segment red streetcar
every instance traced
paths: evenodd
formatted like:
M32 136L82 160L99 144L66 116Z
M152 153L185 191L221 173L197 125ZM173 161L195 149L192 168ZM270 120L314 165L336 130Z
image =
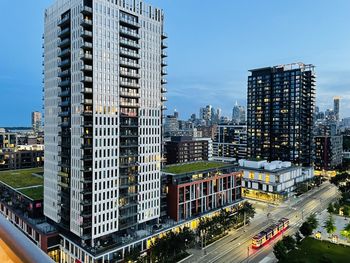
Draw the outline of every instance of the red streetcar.
M289 219L287 218L282 218L275 224L271 225L267 228L264 230L260 232L252 238L252 247L255 248L259 248L265 244L267 242L272 239L286 229L289 225Z

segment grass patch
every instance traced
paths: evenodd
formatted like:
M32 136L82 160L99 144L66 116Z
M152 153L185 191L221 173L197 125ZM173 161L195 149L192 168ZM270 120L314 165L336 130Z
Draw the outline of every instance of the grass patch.
M304 239L298 249L292 251L288 253L287 257L281 262L286 263L307 263L324 262L343 263L349 262L350 248L347 246L334 244L327 241L322 241L309 237Z
M43 172L43 168L33 168L29 169L23 169L17 170L1 171L0 174L0 181L14 188L18 188L31 186L38 185L43 185L43 178L42 178L32 175L34 173L39 173Z
M32 199L35 200L42 200L43 198L43 193L44 189L43 186L39 186L41 187L36 187L28 188L20 190L18 191L20 192Z
M212 162L197 162L193 163L189 163L178 165L164 167L163 171L168 173L179 174L197 171L200 171L209 169L218 168L226 166L230 166L231 165L226 163Z

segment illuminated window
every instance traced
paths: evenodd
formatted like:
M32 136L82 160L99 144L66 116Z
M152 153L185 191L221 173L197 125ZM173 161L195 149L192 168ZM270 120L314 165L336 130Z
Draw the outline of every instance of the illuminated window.
M260 172L259 174L258 177L259 175L259 180L262 180L262 174Z
M254 172L250 172L249 174L249 178L253 180L254 178Z
M270 174L266 174L265 181L267 183L269 183L270 179Z

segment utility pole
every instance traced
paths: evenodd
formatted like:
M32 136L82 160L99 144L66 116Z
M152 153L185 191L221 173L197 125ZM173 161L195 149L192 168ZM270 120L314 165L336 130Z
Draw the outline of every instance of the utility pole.
M246 211L244 211L244 228L245 230L246 222Z
M249 256L250 248L248 245L247 250L247 263L249 262Z

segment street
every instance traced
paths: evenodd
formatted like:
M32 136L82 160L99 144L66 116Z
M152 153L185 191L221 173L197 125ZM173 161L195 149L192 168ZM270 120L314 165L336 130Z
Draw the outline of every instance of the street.
M329 203L338 197L337 188L326 181L318 188L312 190L300 197L289 201L277 207L269 205L259 204L256 215L250 224L246 228L232 231L225 237L203 250L197 249L191 249L189 252L194 256L183 262L204 262L208 263L219 262L259 262L265 258L264 262L271 262L274 257L272 254L274 244L283 237L281 235L290 235L295 233L306 217L312 213L318 213L327 208ZM269 225L283 217L290 218L290 227L280 235L275 238L263 247L257 250L251 248L251 239L254 235L263 230ZM267 260L269 256L272 260Z

